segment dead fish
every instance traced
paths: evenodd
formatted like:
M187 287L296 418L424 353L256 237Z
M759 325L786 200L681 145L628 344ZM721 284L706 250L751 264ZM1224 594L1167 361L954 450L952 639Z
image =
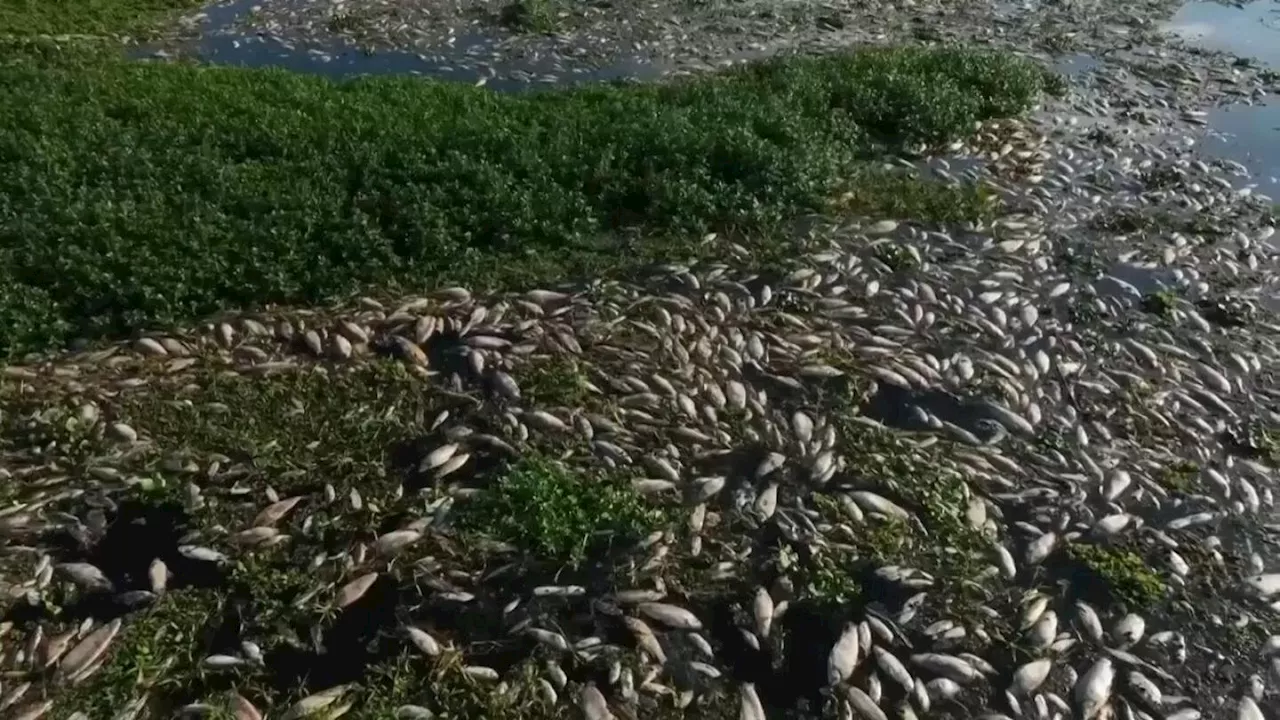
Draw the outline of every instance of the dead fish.
M846 698L858 717L868 720L888 720L887 716L875 701L864 691L853 685L844 685L842 688Z
M1017 696L1026 697L1035 692L1046 680L1052 668L1052 660L1043 658L1025 664L1019 667L1014 673L1010 692Z
M1142 637L1145 631L1145 621L1141 616L1131 613L1118 620L1113 631L1113 637L1124 646L1136 644Z
M739 689L740 705L739 720L768 720L753 683L743 683Z
M896 656L879 646L872 647L877 666L882 672L901 686L906 692L910 692L914 686L914 680L908 670Z
M376 539L374 547L377 555L387 557L395 554L422 537L420 532L413 530L397 530L385 534Z
M122 621L118 618L93 631L76 645L63 657L58 669L58 673L65 678L73 677L86 668L90 666L107 651L120 629Z
M419 628L408 625L405 629L413 645L429 657L436 657L441 653L442 649L438 642L427 632Z
M1237 705L1236 716L1237 720L1266 720L1256 701L1247 695L1240 698Z
M981 679L981 674L970 664L961 658L937 653L923 653L910 656L911 662L929 672L949 678L959 683L966 683L975 682Z
M148 578L151 592L157 595L162 594L166 589L169 576L168 568L162 560L156 558L149 564L148 571Z
M70 563L61 563L54 566L55 573L63 576L82 589L89 591L111 591L113 587L112 583L101 570L92 564L81 562L72 562Z
M335 597L335 605L339 608L345 608L359 600L373 585L379 578L378 572L369 572L357 577L341 587Z
M859 629L857 624L847 622L842 633L830 652L828 660L828 684L835 685L841 683L849 677L855 669L859 659Z
M286 515L302 500L302 496L293 496L278 501L271 504L258 513L255 517L251 525L257 527L268 526L272 526L280 520Z
M232 692L232 709L234 716L234 720L264 720L261 712L248 700L238 693Z
M1111 659L1107 657L1101 657L1077 681L1074 691L1074 697L1082 720L1092 720L1099 715L1110 699L1115 672Z
M753 613L756 624L757 634L762 638L768 638L773 619L774 605L771 595L766 588L761 587L757 589L753 604Z
M579 706L587 720L614 720L615 716L610 710L607 702L602 693L591 683L584 685L579 695Z
M285 713L281 716L281 720L300 720L311 717L328 708L341 698L349 687L345 685L339 685L303 698L288 708ZM331 712L325 715L331 717Z
M637 609L642 615L675 629L696 631L702 629L702 623L694 614L683 608L671 604L656 602L646 602L638 605Z

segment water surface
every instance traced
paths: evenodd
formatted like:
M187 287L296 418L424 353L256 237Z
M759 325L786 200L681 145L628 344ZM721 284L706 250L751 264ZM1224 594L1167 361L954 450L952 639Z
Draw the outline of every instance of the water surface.
M1166 30L1194 45L1210 50L1225 52L1256 62L1280 72L1280 0L1259 0L1239 6L1215 2L1196 1L1185 4L1166 26ZM1201 153L1207 157L1225 158L1245 164L1255 177L1241 186L1256 185L1253 189L1275 199L1280 198L1280 109L1280 102L1274 100L1260 105L1238 105L1216 109L1208 117L1208 130L1200 144Z
M1256 60L1274 68L1280 68L1280 0L1258 0L1241 6L1215 2L1201 1L1191 2L1183 6L1167 25L1168 31L1199 46Z
M392 50L367 51L335 37L315 41L259 34L242 26L262 0L238 0L206 7L194 30L199 32L188 48L202 63L253 68L275 67L337 79L373 75L413 75L486 86L504 92L578 83L653 79L662 74L663 68L638 56L627 56L606 67L587 66L545 51L528 58L503 48L504 38L480 30L459 34L423 53ZM156 47L139 49L138 57L156 56Z

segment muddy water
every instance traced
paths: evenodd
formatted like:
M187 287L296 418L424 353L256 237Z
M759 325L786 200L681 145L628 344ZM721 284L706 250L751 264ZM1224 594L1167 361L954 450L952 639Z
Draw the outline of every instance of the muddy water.
M1214 2L1189 2L1166 25L1167 31L1194 46L1209 50L1229 53L1280 72L1280 0L1260 0L1238 6ZM1273 99L1268 103L1256 105L1235 105L1216 110L1208 117L1208 128L1200 148L1204 156L1229 159L1245 164L1254 175L1249 184L1256 185L1256 191L1280 199L1280 103Z

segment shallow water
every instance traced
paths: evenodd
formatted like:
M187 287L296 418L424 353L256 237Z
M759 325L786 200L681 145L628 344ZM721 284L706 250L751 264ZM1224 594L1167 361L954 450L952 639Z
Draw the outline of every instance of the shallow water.
M1260 0L1240 6L1201 1L1187 3L1166 25L1167 31L1197 46L1253 59L1272 69L1280 70L1280 0ZM1210 157L1231 159L1246 165L1253 173L1257 191L1275 198L1280 192L1280 103L1274 100L1266 104L1253 106L1238 105L1216 110L1209 117L1209 129L1201 145L1202 153Z
M1176 281L1171 271L1167 268L1158 268L1129 263L1119 263L1110 268L1107 278L1113 278L1128 285L1121 285L1112 281L1099 283L1098 292L1105 296L1121 296L1132 293L1130 287L1136 289L1140 296L1165 290L1176 285Z
M1059 58L1053 65L1053 69L1059 73L1069 76L1083 75L1101 67L1103 63L1101 59L1086 53L1076 53Z
M1204 1L1190 2L1182 7L1166 26L1169 32L1209 49L1231 53L1241 57L1252 58L1272 67L1280 68L1280 0L1259 0L1242 6Z
M240 0L206 7L196 28L199 34L190 49L200 61L212 64L253 68L276 67L296 72L317 74L336 79L372 75L413 75L486 86L499 91L516 91L577 83L651 79L660 75L664 68L635 56L604 67L573 66L570 62L546 52L529 59L504 51L501 38L481 32L462 33L426 53L387 50L367 51L335 38L324 43L304 42L253 33L237 26L259 6L261 0ZM135 53L141 57L155 56L157 48L147 47Z
M1208 118L1210 130L1199 145L1201 154L1209 157L1230 159L1243 164L1249 168L1254 176L1246 184L1237 182L1237 186L1255 185L1256 191L1269 196L1274 200L1280 200L1280 99L1272 98L1268 103L1254 105L1235 105L1214 110Z

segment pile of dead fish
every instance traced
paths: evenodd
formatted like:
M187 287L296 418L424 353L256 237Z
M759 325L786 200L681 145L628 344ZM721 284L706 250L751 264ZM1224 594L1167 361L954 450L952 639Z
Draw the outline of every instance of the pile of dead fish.
M494 692L550 707L574 703L589 720L644 716L658 706L697 707L729 696L745 720L781 715L784 694L766 674L742 679L742 655L823 655L810 681L822 703L804 711L846 718L1263 718L1280 677L1280 565L1273 556L1276 472L1270 434L1277 425L1280 325L1273 321L1277 256L1257 202L1222 176L1233 171L1142 140L1088 141L1088 129L1045 122L993 124L971 143L984 164L970 173L999 190L1009 211L989 222L941 229L888 220L812 227L793 266L772 274L746 273L733 264L657 268L650 278L488 297L457 287L394 302L366 299L345 308L220 318L203 327L3 370L14 393L80 403L72 420L101 443L88 459L65 461L57 447L16 448L0 459L3 481L19 489L0 511L7 602L33 608L56 589L111 593L132 613L60 627L12 620L0 627L0 712L28 720L62 707L57 703L110 662L128 625L180 578L161 560L127 585L43 542L54 529L93 541L105 531L112 507L138 488L130 463L178 449L149 447L147 427L116 421L111 408L134 393L181 393L212 371L268 382L281 373L333 373L368 363L402 363L425 389L460 403L425 423L435 442L418 460L432 490L370 499L329 486L309 497L219 478L238 461L197 457L185 500L192 510L223 497L252 498L255 512L239 526L200 528L182 538L181 557L222 567L282 545L315 542L344 512L398 518L399 525L335 553L316 546L310 589L296 602L327 618L353 607L383 580L415 585L427 600L469 606L485 594L504 609L498 636L532 638L540 653L531 678L483 664L457 630L405 623L394 631L409 647ZM627 469L641 493L680 508L681 526L656 532L637 546L629 586L601 590L577 584L504 585L483 571L449 566L440 547L456 504L486 490L473 471L484 457L512 457L566 437L575 441L562 463ZM820 646L778 644L779 628L809 600L791 555L764 557L754 535L774 530L792 547L840 555L859 537L894 522L929 533L927 513L864 472L868 459L851 451L844 423L895 438L896 452L925 459L957 482L962 516L983 543L971 577L946 577L904 561L874 568L875 583L893 590L838 612ZM1071 547L1136 548L1177 604L1154 612L1081 600L1081 589L1052 579L1046 565ZM584 369L591 407L534 404L521 387L533 362L568 357ZM669 570L700 557L700 579L741 589L735 633L716 632L707 602L670 589L684 581ZM341 683L298 698L280 716L334 718L361 709L359 687ZM620 619L631 641L570 631L555 602L579 602ZM273 638L243 637L235 651L202 658L207 673L267 669ZM1220 220L1210 237L1199 223L1118 230L1106 219L1127 216ZM156 717L151 686L142 683L115 718ZM248 693L231 695L230 710L241 720L265 716ZM977 607L966 610L947 600L958 585L977 588ZM210 714L221 699L193 697L179 713ZM406 703L395 717L429 718L430 708ZM831 388L853 389L854 404L832 404ZM1195 468L1185 485L1168 481L1174 466ZM820 508L819 495L837 499L838 516Z

